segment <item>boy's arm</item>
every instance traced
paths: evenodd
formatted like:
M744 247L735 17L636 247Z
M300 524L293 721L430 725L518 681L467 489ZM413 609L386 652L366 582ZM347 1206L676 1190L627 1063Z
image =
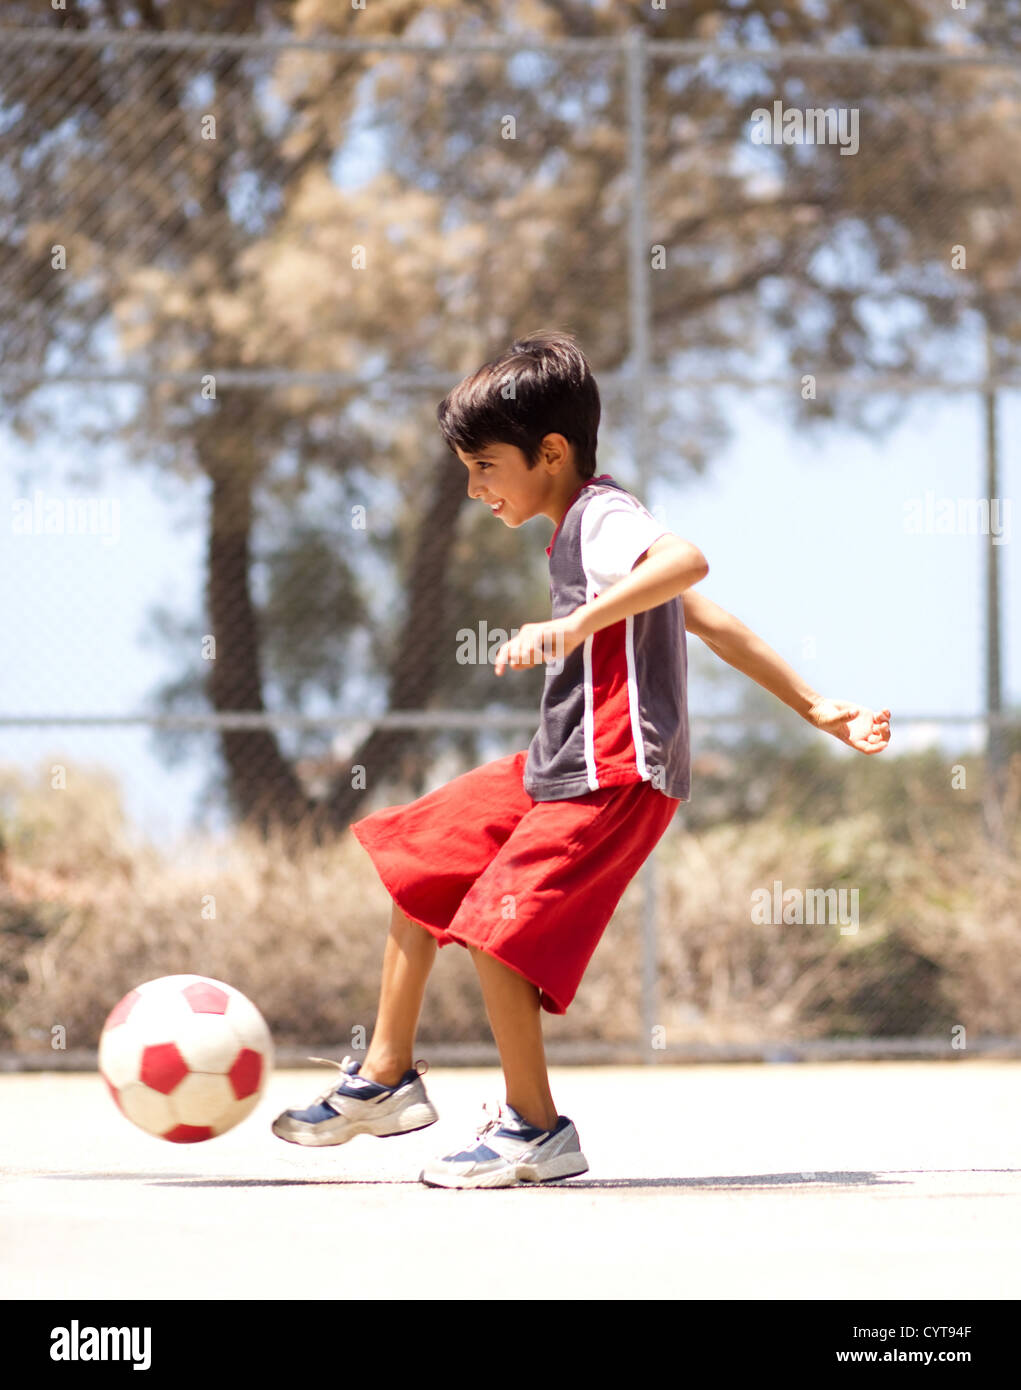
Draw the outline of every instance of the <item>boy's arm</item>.
M696 546L671 533L664 533L638 557L630 573L618 579L597 597L580 606L567 616L547 622L525 624L517 635L501 646L493 660L498 677L508 667L517 669L539 664L545 660L560 660L585 642L587 637L631 615L651 609L681 595L708 573L709 566L703 554Z
M579 607L564 620L577 644L590 635L626 617L651 609L685 593L709 573L708 563L698 547L672 533L666 533L653 543L635 562L631 572L615 582L602 594Z
M749 676L793 709L810 723L864 753L875 753L886 747L890 737L890 709L878 713L855 703L822 697L760 638L732 615L699 592L688 590L682 596L686 630L695 633L720 657Z

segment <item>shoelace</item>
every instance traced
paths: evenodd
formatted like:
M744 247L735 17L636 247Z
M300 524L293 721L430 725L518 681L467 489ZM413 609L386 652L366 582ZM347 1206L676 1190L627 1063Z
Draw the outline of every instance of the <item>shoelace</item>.
M508 1125L512 1133L518 1129L518 1123L507 1108L499 1103L483 1102L483 1109L488 1118L476 1130L477 1138L481 1140L492 1131L504 1125Z
M338 1062L334 1059L330 1059L315 1057L308 1057L310 1061L322 1063L336 1067L346 1074L347 1065L352 1059L347 1055L342 1062ZM336 1090L338 1082L333 1081L329 1087L319 1096L316 1099L312 1104L319 1104L324 1102Z
M331 1059L315 1057L310 1056L308 1060L323 1063L337 1068L347 1076L347 1066L353 1059L349 1056L345 1056L341 1062ZM335 1081L315 1100L314 1104L321 1103L334 1093L339 1083ZM420 1059L413 1064L419 1075L424 1075L428 1068L428 1064L424 1059Z
M483 1102L483 1109L487 1117L476 1130L477 1140L481 1141L489 1133L502 1125L504 1118L502 1106L498 1103Z

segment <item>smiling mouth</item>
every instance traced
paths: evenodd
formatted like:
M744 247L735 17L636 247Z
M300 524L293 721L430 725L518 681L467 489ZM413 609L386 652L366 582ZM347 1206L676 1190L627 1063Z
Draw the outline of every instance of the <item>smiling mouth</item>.
M504 506L503 499L498 504L490 504L491 511L494 515L498 515Z

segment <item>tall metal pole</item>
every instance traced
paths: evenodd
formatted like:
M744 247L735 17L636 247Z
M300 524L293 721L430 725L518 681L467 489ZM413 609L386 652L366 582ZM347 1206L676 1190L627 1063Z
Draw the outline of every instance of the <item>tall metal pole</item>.
M629 304L631 359L632 423L638 493L645 504L650 505L649 437L646 390L650 356L649 291L649 241L647 231L647 202L645 153L647 53L644 29L635 25L627 34L627 79L628 97L630 214L629 223ZM653 1048L653 1029L658 1021L657 875L655 850L642 869L641 970L641 1051L646 1062L657 1062L663 1051Z
M1003 730L999 722L1002 711L999 581L999 545L994 544L992 508L994 498L998 498L998 438L995 388L992 384L996 374L995 349L989 319L985 316L986 389L984 393L985 495L990 511L990 523L986 540L986 628L985 699L988 727L986 759L986 790L984 805L987 834L1000 849L1007 848L1004 821L1004 769L1005 763Z
M628 30L627 65L629 109L629 181L631 196L629 227L629 299L633 425L637 483L643 502L649 503L648 489L650 481L646 392L650 353L649 301L649 245L647 229L645 146L647 57L644 31L640 26Z

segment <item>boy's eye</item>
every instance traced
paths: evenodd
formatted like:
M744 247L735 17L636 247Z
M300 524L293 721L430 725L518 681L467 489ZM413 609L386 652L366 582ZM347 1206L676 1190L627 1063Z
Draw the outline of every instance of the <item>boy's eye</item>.
M488 461L482 461L478 461L478 465L480 469L486 469L492 466Z

